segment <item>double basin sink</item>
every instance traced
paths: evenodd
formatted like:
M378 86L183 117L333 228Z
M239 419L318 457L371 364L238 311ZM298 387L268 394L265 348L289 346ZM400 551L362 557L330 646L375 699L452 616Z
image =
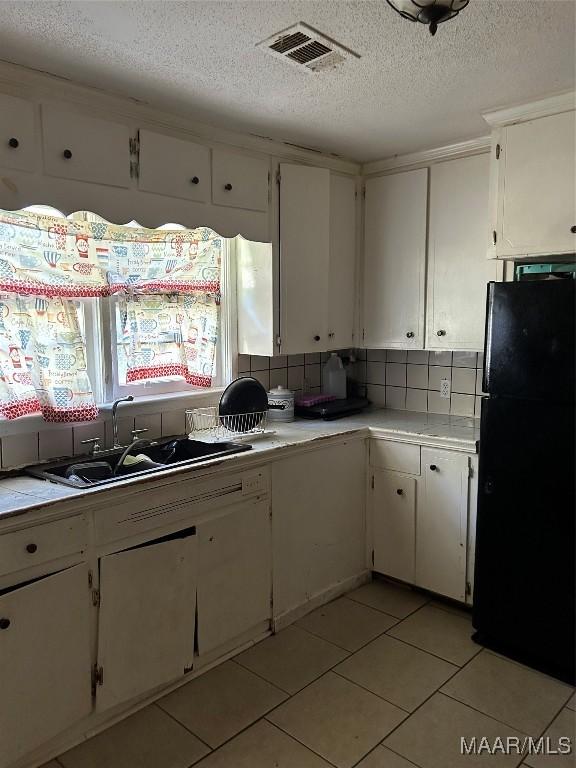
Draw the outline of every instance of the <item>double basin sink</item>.
M56 483L76 488L86 488L118 482L129 477L135 477L153 474L170 467L190 465L212 459L216 459L252 449L250 445L231 442L210 443L179 436L166 438L152 442L138 440L128 448L121 448L102 451L90 456L82 457L31 467L26 470L30 475Z

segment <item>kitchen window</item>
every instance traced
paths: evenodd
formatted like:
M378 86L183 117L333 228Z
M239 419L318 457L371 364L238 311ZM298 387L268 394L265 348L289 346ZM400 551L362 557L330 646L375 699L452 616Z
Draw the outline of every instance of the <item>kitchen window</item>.
M41 411L46 421L76 421L97 418L97 406L127 394L144 397L168 393L192 394L224 385L232 376L232 342L235 337L232 264L233 243L207 228L192 230L171 223L150 231L133 222L121 228L94 214L82 211L67 217L49 206L32 206L15 213L3 212L0 261L4 313L20 319L14 328L3 328L0 410L5 417L12 418Z

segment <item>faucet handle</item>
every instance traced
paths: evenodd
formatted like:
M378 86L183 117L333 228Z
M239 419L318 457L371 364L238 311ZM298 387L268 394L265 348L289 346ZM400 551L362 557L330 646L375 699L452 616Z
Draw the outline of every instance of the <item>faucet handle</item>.
M135 441L138 437L138 435L148 432L148 428L143 428L141 429L133 429L131 432L132 437L132 441Z
M95 437L91 438L80 441L82 445L92 445L92 455L100 451L100 444L101 437Z

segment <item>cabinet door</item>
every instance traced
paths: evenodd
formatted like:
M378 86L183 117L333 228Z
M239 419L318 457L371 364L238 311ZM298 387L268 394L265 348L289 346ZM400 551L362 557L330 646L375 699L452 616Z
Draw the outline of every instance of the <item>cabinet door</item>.
M230 508L224 515L198 525L199 562L197 607L198 619L198 649L200 656L239 637L271 618L271 535L270 502L265 499Z
M546 255L560 253L572 253L576 251L576 233L570 229L576 225L576 177L574 171L576 165L575 118L576 112L572 111L506 127L502 132L502 147L499 160L494 159L498 176L498 226L496 252L501 257L521 255Z
M486 288L488 281L497 279L497 263L487 258L486 222L488 218L489 168L489 154L440 163L431 167L429 243L427 289L426 346L431 349L482 350L484 342Z
M268 159L253 157L217 149L212 151L212 200L214 204L263 211L268 210L270 167Z
M272 467L273 513L273 596L275 617L280 617L333 587L365 571L366 538L364 504L365 494L366 451L364 441L355 441L311 451L276 462Z
M356 251L356 178L339 176L331 173L330 180L330 242L329 265L328 310L328 349L341 349L353 345L355 301Z
M140 189L158 194L172 196L202 202L208 202L210 198L211 183L210 160L210 148L198 144L140 129L139 174L138 185Z
M466 454L448 450L422 448L422 494L417 504L416 565L416 585L440 594L461 601L465 600L468 458Z
M330 172L325 169L289 164L280 164L280 314L281 353L293 354L325 351L328 347L328 288L330 233Z
M89 714L92 709L90 643L89 631L91 606L87 566L79 565L67 570L0 593L0 618L4 620L0 634L0 675L2 695L0 699L0 766L4 768Z
M35 144L35 130L34 107L32 103L19 98L8 95L0 94L0 167L11 168L28 171L34 170L36 164L37 152Z
M130 155L129 146L130 132L127 126L89 116L65 112L53 106L43 106L42 118L45 173L53 176L121 187L130 186Z
M373 570L409 583L414 583L415 573L416 499L416 479L398 473L382 471L375 471L373 475L372 509L374 562Z
M100 604L98 650L98 665L103 669L103 682L97 693L97 710L103 710L182 676L186 669L192 669L194 642L196 579L196 537L192 530L101 558L100 563Z
M372 179L366 181L364 264L364 295L363 346L367 348L424 348L424 292L427 214L427 194L428 172L426 168Z

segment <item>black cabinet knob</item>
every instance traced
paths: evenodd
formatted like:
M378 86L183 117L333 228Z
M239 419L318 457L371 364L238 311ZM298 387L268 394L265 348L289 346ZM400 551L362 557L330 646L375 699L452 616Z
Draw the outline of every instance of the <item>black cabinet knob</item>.
M403 489L399 488L400 489L397 489L396 493L398 494L396 495L402 496L404 492L403 493Z
M227 191L231 191L232 189L232 184L228 183L224 185L224 189Z
M320 340L321 337L319 335L315 335L313 338L315 342L321 341Z
M576 234L576 225L572 225L574 226L571 226L571 232L575 234Z
M437 465L433 464L430 465L430 470L433 471L437 471Z
M63 157L66 159L71 159L72 157L72 151L68 149L65 149L63 152Z
M31 554L33 554L37 551L38 547L35 543L31 543L27 545L26 546L26 551Z
M0 630L4 630L9 628L11 621L7 618L0 618Z
M191 178L191 183L197 185L199 182L199 177L195 176Z
M8 144L11 148L15 149L18 148L19 144L19 140L17 138L13 137L9 139Z
M410 331L406 333L406 337L409 338L414 338L415 335L414 332Z
M446 335L446 331L444 330L438 330L437 332L437 336L441 337Z

